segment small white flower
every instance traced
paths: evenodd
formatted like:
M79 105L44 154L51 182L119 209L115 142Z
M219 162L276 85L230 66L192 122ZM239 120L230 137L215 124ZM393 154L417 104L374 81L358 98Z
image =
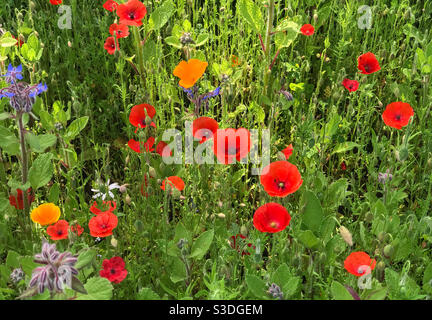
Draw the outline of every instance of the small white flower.
M120 189L120 185L118 183L114 183L110 184L110 179L108 179L106 184L104 186L103 183L99 189L93 189L92 187L91 191L96 192L98 192L91 198L95 199L99 197L102 197L103 202L107 196L108 194L110 198L114 199L114 195L112 191L110 190L119 189ZM102 192L101 190L102 188Z

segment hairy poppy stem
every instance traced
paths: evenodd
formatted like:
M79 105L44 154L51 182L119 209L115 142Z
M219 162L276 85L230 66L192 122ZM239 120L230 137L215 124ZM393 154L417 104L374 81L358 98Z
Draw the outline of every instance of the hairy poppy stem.
M261 46L264 53L266 53L266 48L265 48L261 34L258 34L260 41Z
M271 70L273 66L274 65L277 58L279 54L280 50L277 50L277 51L274 57L270 66L269 65L269 70Z
M272 49L271 42L271 35L273 27L274 14L275 8L275 1L273 0L269 0L268 11L267 22L265 42L265 47L266 51L265 62L266 66L269 66L271 62L271 53ZM270 82L271 70L270 70L266 68L264 70L264 95L265 95L270 98L269 96L270 94Z
M142 56L141 39L139 32L138 27L133 27L133 32L136 45L138 64L139 74L140 76L141 84L145 89L145 85L146 83L144 65Z
M19 130L20 143L21 149L22 179L22 183L24 186L27 182L28 176L28 157L25 139L25 130L23 122L23 112L18 112L17 115L17 122ZM24 217L28 217L29 215L29 206L27 194L26 190L23 190ZM27 227L27 223L26 226L26 232L28 231Z

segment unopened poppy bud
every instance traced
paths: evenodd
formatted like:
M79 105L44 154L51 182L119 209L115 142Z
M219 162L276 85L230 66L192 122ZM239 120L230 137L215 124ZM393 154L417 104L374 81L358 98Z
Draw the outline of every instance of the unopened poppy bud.
M383 252L385 257L387 258L391 258L393 256L394 252L394 247L391 245L386 245L384 248Z
M146 125L149 126L151 125L152 121L152 119L148 116L146 116L145 121Z
M314 13L313 18L314 22L316 23L318 18L318 14L316 13Z
M429 158L427 162L427 165L429 169L432 168L432 158Z
M125 193L127 190L127 188L128 184L123 184L125 185L121 185L119 189L119 190L121 193Z
M111 244L115 249L117 246L118 242L113 236L111 240Z
M130 156L128 154L125 159L125 164L127 165L128 164L130 160Z
M365 218L366 222L370 222L368 223L372 222L373 218L373 214L370 212L366 214Z
M221 207L223 206L223 202L222 201L218 201L218 206Z
M247 228L245 227L247 226L242 225L240 229L240 233L244 236L247 236L248 232Z
M401 162L403 162L408 158L409 154L408 149L406 147L402 147L400 150L396 150L395 153L396 159Z
M217 216L222 219L226 218L225 217L225 214L221 213L220 212Z
M382 271L383 270L385 269L385 263L382 261L380 261L377 265L377 269Z
M131 199L129 195L126 195L125 200L126 204L129 205L131 204Z
M157 178L156 170L152 167L149 167L149 173L150 177L155 178Z
M379 233L377 237L380 242L383 242L386 236L386 233L382 231L382 232Z
M277 153L277 157L278 161L286 161L286 157L284 153L280 151Z
M72 47L72 45L71 41L68 41L68 47Z
M350 246L352 246L353 245L352 236L348 229L346 227L342 226L341 226L339 230L342 237L345 242Z
M239 206L241 207L245 207L247 205L243 203L240 203Z
M17 19L21 21L22 21L23 17L22 13L20 11L17 15Z
M136 220L134 224L136 230L140 233L143 231L144 227L143 222L140 220Z
M34 2L32 1L30 1L30 5L29 6L31 10L34 10L36 6Z

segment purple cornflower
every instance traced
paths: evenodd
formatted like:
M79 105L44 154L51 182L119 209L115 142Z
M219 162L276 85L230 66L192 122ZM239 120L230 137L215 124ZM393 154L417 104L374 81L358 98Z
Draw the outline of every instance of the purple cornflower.
M386 181L391 181L393 177L393 175L391 174L389 169L387 169L385 173L381 173L381 171L378 175L378 181L383 184L385 184L388 182Z
M21 65L15 68L10 65L9 64L8 71L5 75L4 74L6 82L10 83L10 86L5 88L0 89L0 98L6 98L10 99L10 105L18 112L25 112L27 113L31 111L37 95L41 94L43 92L47 91L47 85L40 83L35 85L31 85L25 82L17 82L16 79L20 80L23 78L21 74L22 70L22 66Z
M64 284L72 288L72 278L79 273L78 271L74 266L77 261L77 257L73 256L70 252L65 252L61 253L56 250L56 244L50 244L44 239L42 246L42 252L34 256L34 261L40 264L44 264L45 266L38 267L33 270L31 279L29 285L30 288L37 287L37 292L40 293L44 292L46 288L52 293L60 293L64 291Z
M209 98L215 97L215 96L219 95L219 94L221 87L217 87L216 89L206 94L202 99L203 101Z

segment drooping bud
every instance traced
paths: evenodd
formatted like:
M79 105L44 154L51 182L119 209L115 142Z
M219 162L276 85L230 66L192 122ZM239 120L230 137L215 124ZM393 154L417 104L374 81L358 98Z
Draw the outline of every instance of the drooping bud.
M391 258L393 256L394 252L394 248L393 246L389 244L390 245L386 245L383 250L383 253L386 258Z
M220 219L224 219L225 218L225 214L224 213L220 213L217 215Z
M125 201L127 205L130 205L131 203L131 199L129 195L127 194L125 198Z
M245 225L242 225L240 229L240 233L244 236L247 236L248 232L248 231Z
M117 246L118 242L113 236L111 240L111 244L115 249Z
M155 169L153 167L149 167L149 173L150 177L155 178L157 178L157 174Z
M352 236L350 232L346 227L342 226L341 226L339 230L341 235L343 239L349 246L353 246Z

